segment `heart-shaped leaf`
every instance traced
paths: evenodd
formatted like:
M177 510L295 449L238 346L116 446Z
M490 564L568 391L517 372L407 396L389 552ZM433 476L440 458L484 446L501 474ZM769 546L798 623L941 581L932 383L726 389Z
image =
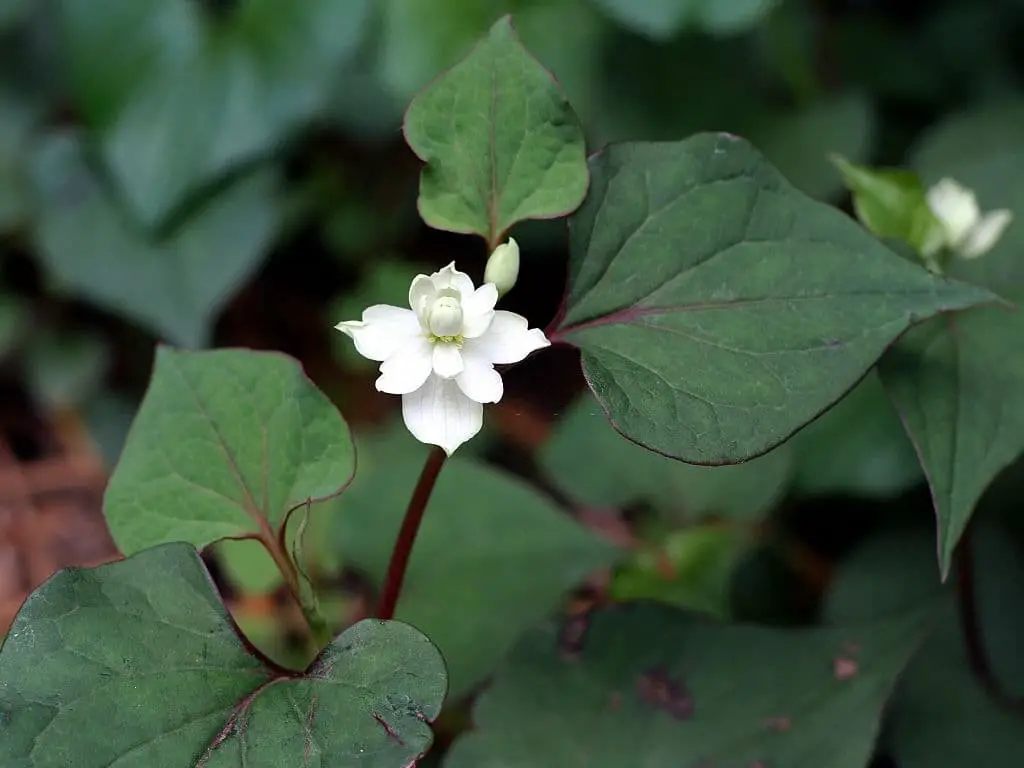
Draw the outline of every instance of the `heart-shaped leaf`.
M222 18L209 18L210 11L192 0L107 0L101 14L91 0L63 0L58 5L74 93L83 111L102 132L103 152L134 213L149 227L160 224L188 195L231 169L278 147L301 122L313 117L326 101L337 70L361 40L370 7L368 0L308 0L282 3L278 0L250 0L232 5Z
M251 276L269 249L281 218L275 180L264 173L244 178L213 199L165 239L155 239L131 225L85 163L81 142L71 133L58 134L43 143L34 159L34 180L40 208L34 227L40 256L49 274L60 286L138 322L161 337L192 348L207 344L217 315L236 290Z
M618 431L647 447L695 464L733 463L766 452L838 400L909 326L934 314L993 300L986 290L941 279L892 253L845 215L798 192L745 141L726 134L702 134L678 143L630 143L614 145L591 160L592 191L571 222L569 289L563 317L552 338L580 347L587 380Z
M922 614L842 628L787 630L709 624L669 607L642 603L609 608L592 616L570 618L560 631L550 627L533 632L518 646L474 711L475 730L457 740L445 763L447 768L525 768L535 766L538 753L551 765L586 765L590 768L675 765L744 768L758 765L791 768L864 768L870 758L885 703L897 676L921 638Z
M421 633L399 622L362 621L333 640L305 672L291 672L271 665L253 654L238 634L196 551L186 544L171 544L141 552L128 560L88 570L71 569L60 572L27 598L0 652L0 765L23 768L152 768L156 766L196 766L200 768L241 768L245 766L356 765L368 768L400 768L411 764L431 746L430 722L438 715L445 692L445 666L436 648Z
M944 575L948 573L951 555L981 496L996 475L1024 451L1024 284L1024 221L1013 221L992 251L975 260L953 259L950 274L987 287L1015 304L1010 307L981 308L930 322L908 335L883 358L878 371L915 445L931 487L937 513L940 566ZM951 125L937 127L933 138L926 137L918 152L923 173L931 183L947 175L974 190L984 210L1003 207L1024 213L1024 189L1019 182L1024 172L1024 152L1007 138L1024 130L1024 110L1007 107L954 118Z
M461 695L488 675L518 637L555 607L565 592L580 583L590 571L610 565L618 556L618 551L576 524L542 495L503 473L466 459L455 459L444 467L430 500L412 555L396 617L424 631L440 647L448 665L452 697ZM378 584L384 576L404 512L423 461L391 458L360 474L345 495L335 519L335 543L345 563L366 570Z
M495 23L486 37L466 57L417 96L406 113L404 129L408 145L426 164L422 172L418 207L423 220L432 227L453 232L481 234L493 248L513 224L526 219L545 219L568 215L583 201L588 185L584 135L576 115L550 74L522 47L507 16Z
M304 375L299 363L281 354L239 350L182 352L161 346L157 352L152 378L104 497L104 509L111 532L120 550L126 554L169 541L186 541L200 548L223 537L265 537L280 525L289 509L308 499L315 501L338 494L352 478L355 466L354 448L346 423L328 399Z

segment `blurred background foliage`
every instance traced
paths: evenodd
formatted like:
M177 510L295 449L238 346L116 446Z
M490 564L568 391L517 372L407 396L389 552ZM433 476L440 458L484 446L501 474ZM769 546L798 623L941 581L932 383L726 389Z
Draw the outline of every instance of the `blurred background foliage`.
M390 529L365 501L399 482L378 470L385 460L414 474L421 451L396 421L395 402L372 391L373 370L330 327L372 303L402 303L411 276L454 260L478 281L486 255L482 241L428 230L415 210L419 163L402 141L402 110L417 90L460 57L500 15L511 12L527 48L554 73L582 118L592 150L612 141L674 139L707 129L748 136L800 189L826 202L849 205L828 153L874 165L916 165L934 176L974 159L1020 155L1024 124L1024 1L1004 0L0 0L0 347L4 457L16 466L88 449L112 464L149 375L155 341L188 347L235 346L282 350L299 358L360 434L360 478L333 510L313 514L313 571L339 627L366 609ZM608 553L575 529L562 529L561 509L626 553L612 573L591 580L581 593L654 598L718 615L777 623L805 623L824 611L838 563L865 540L892 561L891 528L932 525L930 501L912 448L873 374L831 411L769 455L732 468L695 468L652 454L616 436L588 394L571 349L534 358L508 373L506 401L489 411L487 428L463 461L473 499L439 522L466 533L459 547L445 547L441 529L424 544L435 578L415 597L414 615L445 632L460 693L485 676L512 642ZM249 541L216 545L211 560L242 624L271 655L299 664L303 653L266 558ZM542 328L558 308L565 270L565 222L528 222L515 229L525 256L519 284L504 302ZM982 517L1020 536L1024 469L1010 468L982 502ZM526 477L543 489L523 497L521 513L552 543L545 561L527 559L507 526L517 511L507 472ZM887 585L843 570L842 587L867 605ZM491 597L483 604L454 589L466 579ZM28 584L0 597L16 607Z

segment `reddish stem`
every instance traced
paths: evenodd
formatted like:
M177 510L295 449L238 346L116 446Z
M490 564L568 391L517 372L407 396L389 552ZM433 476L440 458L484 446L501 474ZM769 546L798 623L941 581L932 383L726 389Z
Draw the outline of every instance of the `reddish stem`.
M438 476L447 456L443 449L435 447L429 455L421 473L408 506L392 552L382 594L377 611L377 619L388 620L393 618L400 595L410 557L423 517L424 513Z

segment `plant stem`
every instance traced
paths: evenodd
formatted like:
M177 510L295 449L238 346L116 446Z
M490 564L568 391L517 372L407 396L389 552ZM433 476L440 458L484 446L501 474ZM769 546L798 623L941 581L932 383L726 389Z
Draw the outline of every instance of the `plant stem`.
M381 597L376 614L380 620L389 620L393 618L400 595L410 557L423 517L424 513L438 476L447 456L443 449L434 446L426 461L407 508L393 548Z
M329 628L318 611L313 608L304 597L297 566L288 555L279 537L270 534L259 537L268 551L281 574L290 593L300 608L309 628L312 650L317 653L331 641L331 636Z
M1024 702L1011 696L1004 690L992 665L985 642L980 612L978 606L975 579L975 563L970 525L964 532L954 552L955 588L960 620L967 652L968 661L970 668L985 690L997 703L1006 708L1018 711L1024 706Z

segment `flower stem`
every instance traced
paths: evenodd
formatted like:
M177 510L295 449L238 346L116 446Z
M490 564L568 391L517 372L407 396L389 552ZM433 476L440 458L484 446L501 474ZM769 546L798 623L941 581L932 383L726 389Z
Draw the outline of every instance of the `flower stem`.
M409 560L423 517L424 513L438 476L447 456L443 449L434 447L428 457L418 480L404 517L393 548L380 601L376 613L378 619L385 620L392 620L400 596Z

